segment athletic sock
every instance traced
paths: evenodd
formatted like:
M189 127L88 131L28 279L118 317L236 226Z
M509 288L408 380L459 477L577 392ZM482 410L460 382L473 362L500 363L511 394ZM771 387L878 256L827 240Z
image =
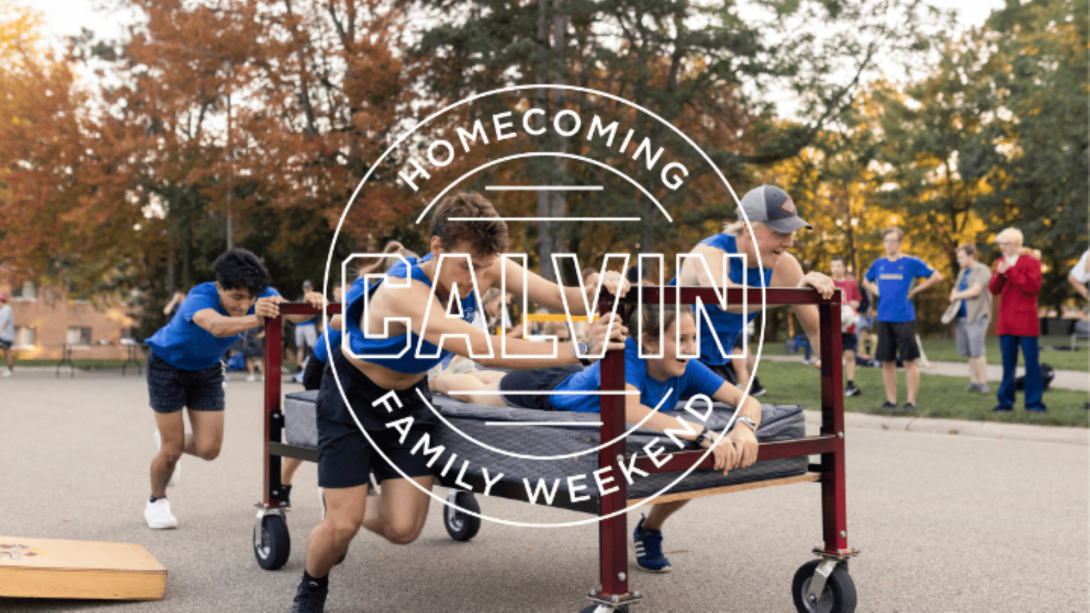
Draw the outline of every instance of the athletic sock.
M150 496L149 500L150 501L148 502L153 504L158 500L162 499L166 499L166 496L159 498L153 497L155 496Z
M328 574L326 576L319 578L315 578L309 575L309 573L304 569L303 582L314 582L323 588L327 588L329 579Z
M854 386L854 384L853 380L848 380L847 384L849 388L850 387Z

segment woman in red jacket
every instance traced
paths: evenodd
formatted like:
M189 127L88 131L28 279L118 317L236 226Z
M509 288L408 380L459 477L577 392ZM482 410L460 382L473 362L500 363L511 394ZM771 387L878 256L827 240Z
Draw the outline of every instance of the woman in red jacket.
M1042 401L1043 379L1038 357L1039 324L1038 319L1038 297L1041 286L1041 262L1029 254L1019 254L1023 243L1023 234L1019 229L1008 228L999 233L996 240L1004 255L995 265L989 288L992 294L1001 296L998 312L997 329L1000 339L1003 368L1003 378L997 394L999 403L994 411L1012 411L1015 401L1015 372L1019 345L1022 350L1026 370L1024 390L1025 410L1043 412L1047 410Z

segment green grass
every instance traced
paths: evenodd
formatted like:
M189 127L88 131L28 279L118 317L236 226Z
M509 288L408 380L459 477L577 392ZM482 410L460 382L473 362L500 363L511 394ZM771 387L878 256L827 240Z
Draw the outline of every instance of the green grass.
M968 392L963 389L968 382L967 378L922 374L917 403L919 407L915 414L922 417L947 418L1057 426L1087 427L1088 413L1084 408L1088 398L1087 393L1053 388L1045 392L1044 399L1049 411L1042 415L1026 412L1021 404L1023 399L1019 392L1015 410L1008 413L993 413L992 409L997 403L995 392L998 383L991 382L992 393L985 395L978 392ZM758 373L762 384L769 392L760 398L763 403L781 404L801 404L808 409L820 409L820 374L814 367L799 363L765 362L760 365ZM846 411L876 414L891 414L879 408L886 401L880 369L859 367L856 373L855 384L863 390L860 395L844 399ZM906 399L904 371L898 370L898 398L901 405Z
M1087 348L1086 341L1082 340L1078 350L1049 350L1054 346L1069 346L1070 336L1049 336L1039 338L1040 362L1048 364L1058 370L1075 370L1090 373L1090 349ZM929 361L964 362L968 361L958 355L955 339L923 339L923 347ZM999 345L999 339L995 337L985 339L985 354L989 364L1001 365L1001 355ZM774 343L766 342L762 353L768 355L785 355L785 344L782 340ZM1019 364L1023 364L1021 352L1019 352ZM751 348L756 350L756 343L752 343ZM802 355L801 349L797 355ZM874 344L878 340L874 337Z

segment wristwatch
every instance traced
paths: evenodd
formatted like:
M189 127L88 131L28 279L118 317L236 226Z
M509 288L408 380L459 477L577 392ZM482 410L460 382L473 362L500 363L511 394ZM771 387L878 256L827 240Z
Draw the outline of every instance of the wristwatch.
M593 363L585 355L589 350L589 346L585 342L576 340L572 345L572 353L579 361L584 366L589 366Z
M746 425L756 434L758 427L756 423L752 419L744 415L740 415L736 418L736 422L741 423Z

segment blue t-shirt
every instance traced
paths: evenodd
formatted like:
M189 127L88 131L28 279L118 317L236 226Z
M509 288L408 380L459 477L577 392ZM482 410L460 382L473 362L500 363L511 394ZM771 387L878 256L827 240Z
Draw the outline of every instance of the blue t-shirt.
M167 325L162 328L146 341L158 357L177 368L190 371L201 370L215 365L231 345L245 335L241 333L233 336L218 338L194 322L193 317L197 312L207 309L212 309L224 316L230 316L221 305L218 291L214 282L199 284L187 295L178 312ZM281 295L270 286L260 294L258 298ZM245 315L254 315L254 309L252 305Z
M426 341L410 330L405 334L393 335L385 339L365 337L359 323L363 313L363 291L357 296L350 300L343 321L352 352L357 355L368 355L365 360L404 374L418 374L426 372L452 353L444 349L435 357L416 357L418 344L421 356L432 356L439 350L436 346ZM419 265L433 259L430 253L420 259L407 257L408 267L400 260L387 271L387 277L403 278L409 277L431 287L431 282ZM473 323L478 307L475 291L460 300L461 319L469 323ZM366 295L372 294L384 280L380 279L366 289Z
M329 361L329 349L335 349L341 345L343 336L343 332L327 326L323 333L318 338L314 347L314 358L324 363ZM366 286L365 280L359 277L350 287L345 297L344 303L349 304L354 300L364 293ZM342 316L342 328L344 328L343 318ZM328 349L326 341L328 337Z
M715 304L704 304L709 318L704 317L697 313L697 322L699 326L700 354L700 361L707 365L716 366L726 364L729 359L722 354L716 344L715 336L717 336L725 352L729 355L745 325L758 315L757 311L749 313L744 319L742 315L723 311ZM728 278L732 284L742 285L744 277L747 287L768 287L773 271L758 267L744 267L741 258L732 258L727 259L729 267ZM717 234L700 242L721 250L729 254L738 254L735 235ZM671 286L677 285L677 276L667 284ZM709 328L708 319L712 322L713 326Z
M866 274L866 279L872 282L877 281L879 292L879 297L876 321L896 323L916 320L913 303L908 299L908 294L916 277L927 278L934 274L934 268L922 260L912 256L903 256L892 262L887 258L881 258L875 261Z
M964 291L968 289L968 278L970 273L970 269L964 269L958 288L959 291ZM963 298L960 302L959 310L957 315L959 318L963 318L967 317L967 309L966 302Z
M680 398L702 393L712 397L725 381L698 360L688 360L684 375L661 382L648 375L646 360L639 357L636 342L630 338L626 340L625 355L625 381L640 390L640 400L643 405L653 409L662 402L660 410L674 410ZM549 401L556 410L579 412L600 412L600 395L559 394L551 396ZM554 389L558 391L597 391L600 387L600 361L570 376ZM671 393L666 397L668 389Z

